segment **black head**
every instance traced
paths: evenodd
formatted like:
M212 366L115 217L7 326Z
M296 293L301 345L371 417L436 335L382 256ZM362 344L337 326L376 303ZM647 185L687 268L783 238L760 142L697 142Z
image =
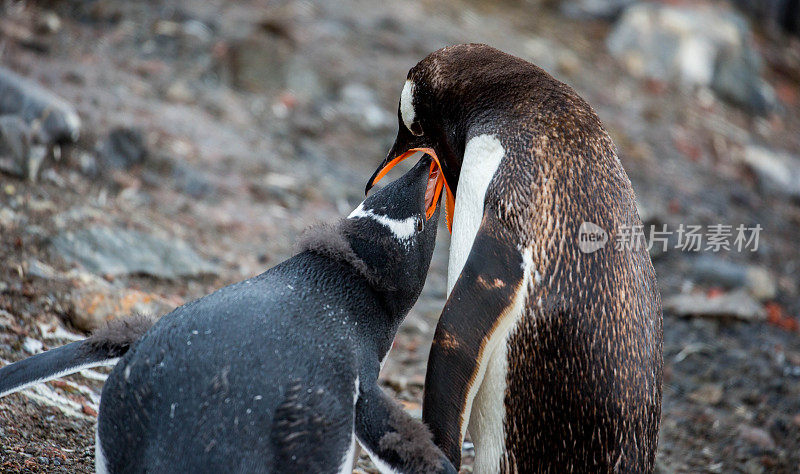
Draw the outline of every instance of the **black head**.
M439 211L438 206L430 217L426 216L427 201L425 196L430 194L431 179L430 174L432 160L426 156L404 175L368 197L347 217L344 233L353 251L380 280L384 282L383 291L391 294L389 300L396 310L404 315L417 299L424 285L435 244Z
M346 218L331 226L320 226L310 229L301 239L298 246L300 251L310 251L326 255L349 265L368 280L371 286L382 295L388 309L398 316L405 316L418 297L424 285L435 244L439 212L438 205L434 202L433 213L426 217L426 211L432 201L429 185L436 176L431 177L432 159L426 156L403 176L371 195Z
M514 113L514 108L524 104L538 78L550 78L544 71L530 63L483 44L464 44L444 48L429 55L410 70L403 88L398 108L399 127L397 137L386 159L377 170L382 169L393 158L412 148L432 148L441 162L444 176L452 191L456 192L467 139L503 126L500 122ZM369 180L367 190L372 185Z

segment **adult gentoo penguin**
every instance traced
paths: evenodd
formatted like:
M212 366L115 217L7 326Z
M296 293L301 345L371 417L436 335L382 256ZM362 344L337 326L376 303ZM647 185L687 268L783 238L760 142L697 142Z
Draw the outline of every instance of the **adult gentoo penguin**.
M613 144L593 109L570 88L532 64L482 44L451 46L430 54L409 71L399 102L399 133L387 157L374 176L415 150L438 156L447 185L456 197L447 210L452 232L448 277L448 299L435 332L426 378L423 418L434 434L434 440L458 467L461 445L468 427L476 449L475 472L644 472L653 470L660 416L662 373L662 311L654 270L646 248L615 249L614 238L619 229L641 224L634 202L634 193ZM611 243L590 254L579 250L580 228L589 222L608 232Z
M422 290L434 246L438 216L436 187L439 169L426 158L405 175L364 201L349 217L332 226L317 228L302 238L300 253L258 276L224 288L172 311L153 325L143 320L117 324L92 338L41 354L0 370L0 392L8 393L25 384L121 357L104 386L99 413L96 452L96 471L117 473L210 472L351 473L356 438L383 473L456 473L454 467L434 444L424 425L408 416L377 384L378 371L392 344L396 330Z

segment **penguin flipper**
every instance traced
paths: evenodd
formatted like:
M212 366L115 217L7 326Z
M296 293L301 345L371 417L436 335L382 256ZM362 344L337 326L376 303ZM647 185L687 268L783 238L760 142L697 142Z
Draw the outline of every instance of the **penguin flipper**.
M517 245L490 213L486 213L474 240L467 260L447 300L435 332L427 367L423 406L423 421L430 427L436 443L456 467L460 466L461 448L473 401L486 369L486 361L501 337L493 339L493 335L505 334L511 319L515 318L512 309L517 306L525 285L526 259Z
M110 321L106 327L97 330L89 338L50 350L13 363L0 368L0 397L22 390L30 386L72 374L88 368L101 366L114 365L145 332L153 325L154 319L138 315Z
M377 385L373 383L368 387L362 387L356 404L355 429L357 438L381 472L412 473L437 473L456 474L457 470L434 444L430 432L420 421L412 418Z

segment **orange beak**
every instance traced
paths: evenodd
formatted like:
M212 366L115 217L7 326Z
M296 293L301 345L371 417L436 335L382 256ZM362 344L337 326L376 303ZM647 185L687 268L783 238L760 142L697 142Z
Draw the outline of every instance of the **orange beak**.
M432 157L433 161L430 170L425 198L426 206L426 218L429 220L435 211L438 202L443 188L446 188L446 201L445 210L448 230L452 233L452 224L454 209L454 196L444 177L439 159L433 149L429 148L411 148L386 164L377 174L370 184L370 186L375 184L381 179L396 165L405 159L417 152L421 152Z

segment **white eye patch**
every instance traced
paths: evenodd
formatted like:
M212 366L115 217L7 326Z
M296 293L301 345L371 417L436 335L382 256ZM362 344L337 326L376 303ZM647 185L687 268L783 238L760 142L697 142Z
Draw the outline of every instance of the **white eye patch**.
M400 113L404 124L409 131L411 131L416 115L413 103L415 85L411 80L407 80L405 83L401 93L400 102Z
M374 213L372 209L365 209L363 201L347 218L369 218L387 227L397 239L402 241L412 238L416 232L417 218L413 216L400 220L391 218L387 216Z

